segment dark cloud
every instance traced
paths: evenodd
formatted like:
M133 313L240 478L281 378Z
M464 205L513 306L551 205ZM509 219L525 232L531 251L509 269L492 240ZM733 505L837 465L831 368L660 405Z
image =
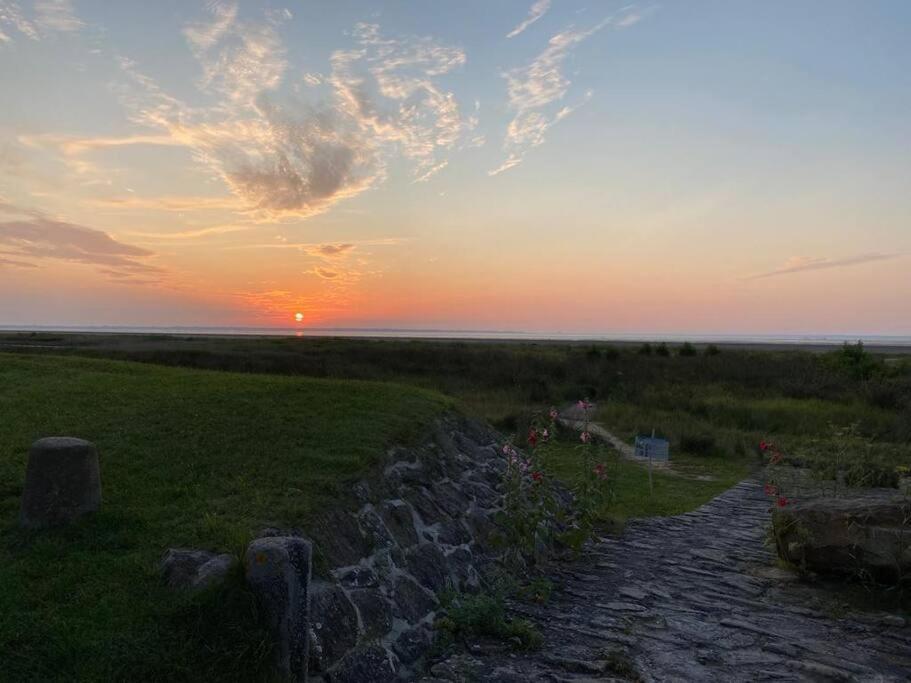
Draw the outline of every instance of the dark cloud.
M143 261L155 254L146 249L121 242L102 231L53 219L31 212L29 218L0 222L0 244L8 249L7 255L32 260L50 259L81 263L102 267L109 276L115 271L121 279L140 275L147 277L161 273L162 269ZM14 207L6 203L0 208L9 214Z
M868 253L840 259L815 258L805 257L792 259L777 269L745 278L747 280L755 280L808 271L842 268L877 261L891 260L904 255L900 253Z
M328 243L313 247L307 250L311 255L317 255L332 258L341 257L355 248L355 244L351 243L334 244Z

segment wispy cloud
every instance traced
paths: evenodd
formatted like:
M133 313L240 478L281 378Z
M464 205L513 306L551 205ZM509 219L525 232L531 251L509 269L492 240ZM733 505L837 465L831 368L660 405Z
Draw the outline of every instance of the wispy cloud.
M98 267L105 274L122 280L140 276L147 278L163 273L162 269L146 261L155 255L152 251L118 241L103 231L54 219L35 210L21 209L0 200L0 212L13 215L20 214L20 219L0 221L0 244L5 250L3 255L14 257L15 262L10 265L24 266L20 259L26 259L24 267L29 267L37 260L58 260L81 263Z
M337 271L322 267L315 267L311 272L316 275L324 279L334 280L339 277L339 272Z
M336 244L313 242L291 242L281 241L270 243L264 243L240 245L233 248L240 249L295 249L306 253L312 256L318 256L330 258L336 258L348 254L356 248L362 246L392 246L400 244L406 240L400 238L390 237L384 238L358 240L352 243Z
M218 225L195 229L178 231L165 233L155 232L135 232L127 233L142 240L167 241L183 241L248 231L256 229L258 226L254 224L228 224L226 225Z
M512 38L522 33L530 26L541 18L549 9L551 4L551 0L537 0L531 7L527 17L511 31L507 34L506 38Z
M236 3L212 4L208 21L192 23L183 32L202 69L199 88L219 101L209 107L192 107L165 93L154 81L139 71L135 63L123 59L121 67L130 80L122 96L135 122L155 131L118 138L72 139L61 142L61 149L73 156L105 146L136 144L174 144L190 148L196 160L220 176L240 205L234 208L254 214L258 221L308 217L323 212L341 200L359 194L384 180L390 157L400 155L412 163L414 180L423 182L446 166L445 154L465 144L477 123L477 114L463 116L453 93L440 88L436 80L466 63L464 50L439 44L430 38L384 36L376 24L357 24L352 34L356 46L331 54L331 74L318 79L329 87L330 99L320 104L284 103L276 91L286 78L287 59L277 28L290 15L269 13L262 22L240 20ZM139 208L141 199L133 198L118 205Z
M304 248L304 250L310 255L333 259L342 257L353 251L357 246L353 243L342 243L338 244L326 243Z
M0 0L0 44L12 42L14 32L27 38L36 41L56 33L74 32L83 28L84 24L76 15L70 0L34 0L31 13L23 11L22 6L14 0Z
M548 129L567 117L577 108L589 100L593 93L589 89L580 101L571 105L561 105L572 83L563 71L564 62L572 51L581 43L606 27L623 28L639 21L630 19L635 13L633 6L625 7L617 16L610 16L587 30L568 29L553 36L545 49L526 66L509 70L503 75L507 82L507 92L510 109L516 112L507 127L503 147L507 157L499 166L489 171L489 175L497 175L520 164L528 150L543 144Z
M873 262L891 260L904 256L905 254L897 252L887 253L874 252L838 259L810 257L793 257L780 267L770 271L750 276L743 279L748 280L763 279L802 272L842 268Z
M181 146L180 142L169 135L135 135L116 137L88 137L68 136L52 134L42 134L40 135L22 135L17 138L19 142L30 147L51 147L59 149L65 156L77 156L86 152L105 148L137 145L170 146Z
M16 259L8 259L0 253L0 267L9 267L31 269L37 268L37 265L33 263L21 261Z
M84 200L83 204L100 208L113 209L134 210L138 209L180 212L207 210L226 210L233 211L242 210L246 205L238 199L230 197L178 196L146 197L124 196L116 197L102 197Z
M40 29L48 33L55 32L74 32L83 28L84 24L76 15L70 0L36 0L34 6L36 15L35 22Z

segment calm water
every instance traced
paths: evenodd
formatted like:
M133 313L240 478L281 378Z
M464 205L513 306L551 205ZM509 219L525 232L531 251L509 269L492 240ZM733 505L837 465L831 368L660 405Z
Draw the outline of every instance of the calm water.
M309 328L304 326L280 328L224 327L148 327L92 326L49 327L0 326L0 330L108 333L210 335L225 336L282 336L402 338L534 341L632 341L703 342L754 344L839 345L860 340L866 344L884 346L911 346L911 336L895 335L843 334L826 335L804 334L753 335L719 334L596 333L477 330L350 328Z

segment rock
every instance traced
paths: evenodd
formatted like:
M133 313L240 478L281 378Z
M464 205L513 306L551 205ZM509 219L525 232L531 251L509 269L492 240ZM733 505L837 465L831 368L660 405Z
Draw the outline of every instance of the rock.
M486 508L494 507L499 501L499 495L489 486L483 483L469 481L464 484L466 491L472 495L480 506Z
M456 520L442 522L439 526L439 530L437 534L437 542L451 546L456 546L468 543L472 540L468 531Z
M167 550L160 564L160 570L167 586L174 589L203 588L223 581L236 564L236 558L229 554L216 554L201 550L172 548Z
M246 551L244 561L246 580L253 592L271 632L276 649L276 667L280 675L294 681L306 681L308 662L308 611L312 556L310 542L298 537L271 537L252 540Z
M407 621L411 623L417 623L436 609L437 602L434 596L421 587L411 579L405 576L401 576L396 580L394 592L394 600L397 608L396 612Z
M386 527L401 547L405 548L418 543L418 536L414 526L414 522L411 507L402 500L383 501L381 508L381 515Z
M773 518L777 548L781 558L819 573L855 575L860 570L886 580L894 579L898 575L907 575L911 568L911 503L899 493L891 489L873 489L839 498L818 498L795 502L775 511Z
M343 656L345 652L355 646L358 636L358 623L355 608L342 589L331 584L320 582L313 585L310 609L310 629L314 646L312 656L319 671L325 671Z
M432 543L423 543L406 551L406 563L409 571L422 586L434 592L438 592L445 588L449 577L445 557L439 547Z
M27 466L24 490L21 502L20 523L25 528L39 528L66 524L84 515L98 510L101 503L101 488L98 455L94 444L80 439L68 437L50 437L38 440L31 447Z
M374 570L368 567L358 565L335 572L340 583L347 588L360 588L375 587L379 585L379 578Z
M356 516L343 510L331 508L322 513L315 524L315 529L319 531L319 535L314 534L315 546L331 567L337 567L357 564L360 559L369 555L373 550L361 530Z
M417 512L422 522L426 525L430 525L447 520L446 516L442 512L433 500L431 495L425 488L421 488L409 490L405 495L406 500Z
M394 656L378 645L370 645L349 652L329 674L328 679L333 683L387 683L395 680L397 671Z
M237 560L233 555L227 554L219 554L200 567L197 573L197 577L193 587L196 588L203 588L223 582L228 575L237 564Z
M359 589L350 591L349 595L352 602L357 609L363 630L363 635L367 638L379 638L392 628L392 606L379 591L371 589Z
M446 555L445 559L451 571L457 582L457 589L464 591L468 588L477 585L478 582L476 573L472 570L472 563L474 558L471 552L464 548L458 548Z
M363 510L359 515L359 522L363 533L370 545L375 548L389 547L396 543L380 516L372 509Z
M448 515L454 518L458 518L468 508L469 502L468 496L456 485L450 481L446 481L438 484L433 487L433 498L439 508Z
M413 663L419 659L424 654L431 644L431 637L428 631L421 627L415 627L402 632L394 642L392 646L393 651L402 663L408 665Z

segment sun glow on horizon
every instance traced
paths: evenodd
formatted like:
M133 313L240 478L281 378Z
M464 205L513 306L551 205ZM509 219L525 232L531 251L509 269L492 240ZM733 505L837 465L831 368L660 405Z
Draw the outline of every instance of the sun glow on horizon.
M822 333L911 334L910 160L902 141L911 138L911 92L910 3L886 2L876 13L857 3L808 0L785 21L762 3L592 3L581 0L442 3L293 3L118 3L0 0L0 82L7 99L0 108L0 325L239 326L310 329L328 327L655 333Z

